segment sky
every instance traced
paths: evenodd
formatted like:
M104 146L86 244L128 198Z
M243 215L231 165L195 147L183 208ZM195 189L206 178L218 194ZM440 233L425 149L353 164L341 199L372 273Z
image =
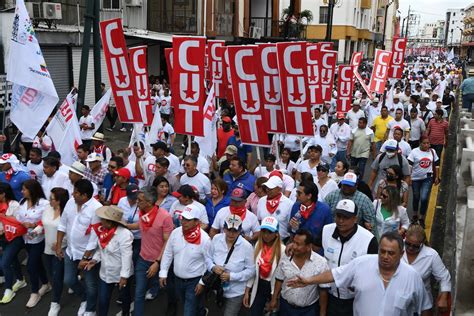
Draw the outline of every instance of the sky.
M453 9L464 8L470 4L474 3L474 0L407 0L399 0L400 5L399 9L401 13L402 18L406 17L408 12L409 5L411 5L411 10L413 10L417 13L421 15L421 21L420 26L426 23L434 22L437 20L446 20L446 10L453 8Z

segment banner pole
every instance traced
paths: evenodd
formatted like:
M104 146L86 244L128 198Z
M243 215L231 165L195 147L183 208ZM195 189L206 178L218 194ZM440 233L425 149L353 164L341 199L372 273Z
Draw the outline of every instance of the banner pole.
M256 146L256 148L257 160L259 161L259 165L258 165L260 176L263 176L262 172L261 159L260 149L259 146Z
M190 155L191 153L191 145L192 141L191 137L192 137L191 135L187 135L188 143L188 145L186 151L186 155Z
M303 148L302 137L300 136L298 136L300 149L300 158L302 162L303 160Z

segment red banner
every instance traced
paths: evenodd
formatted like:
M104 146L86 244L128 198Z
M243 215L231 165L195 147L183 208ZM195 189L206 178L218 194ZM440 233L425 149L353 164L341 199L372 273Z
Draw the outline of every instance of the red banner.
M369 90L376 93L383 94L385 89L386 81L388 74L388 69L391 61L392 53L388 51L382 50L377 49L375 54L374 65L369 86Z
M284 111L286 128L287 134L305 136L314 136L312 121L312 116L309 95L307 88L308 82L307 73L306 42L288 42L286 43L277 43L277 57L281 87L282 101Z
M164 48L165 57L167 66L168 78L170 84L172 83L172 79L173 61L173 49L171 48Z
M358 69L362 61L363 53L361 52L355 52L352 54L350 66L352 67L354 78L353 80L355 84L355 80L357 79L364 90L367 94L369 98L371 101L374 97L370 91L365 81L361 76L358 71Z
M209 69L211 74L212 82L214 85L215 93L216 97L221 98L225 98L224 73L225 75L223 68L224 66L222 58L222 52L220 49L218 52L218 48L224 46L225 41L221 40L209 40L208 43L209 65Z
M323 102L326 101L330 101L333 88L337 57L337 51L333 51L321 50L319 55L320 59L320 82L322 98Z
M317 45L319 46L320 50L333 50L334 44L333 42L318 42Z
M228 103L234 103L233 98L232 84L229 66L229 59L227 47L223 46L225 47L222 47L218 48L222 53L224 64L224 70L226 78L225 97Z
M204 59L206 39L203 37L173 36L173 92L175 120L174 128L176 133L181 134L187 134L197 136L203 136L203 107L206 99L204 83Z
M113 93L117 111L120 121L124 123L141 123L142 119L135 89L135 84L130 73L130 66L126 44L123 32L122 22L120 18L100 22L102 44L108 71L110 83Z
M259 68L259 73L258 77L261 100L265 111L265 117L266 129L271 133L286 133L284 116L282 106L282 102L280 86L280 79L278 75L278 68L276 46L275 44L258 44L258 56L257 61Z
M153 118L152 105L150 97L149 82L148 74L147 69L147 46L139 46L137 47L133 47L129 49L129 54L131 65L130 72L134 79L139 107L140 107L143 123L147 126L151 125Z
M337 112L344 112L344 113L348 112L351 108L352 94L354 82L353 77L353 69L351 65L338 65L338 77L337 94L337 98L336 102L337 106L336 108Z
M320 69L319 65L320 59L319 57L320 53L320 46L318 42L318 44L308 43L306 48L307 60L308 84L308 88L310 97L310 101L311 107L322 104L323 102L322 94L320 90Z
M229 56L234 102L240 133L242 143L256 145L265 146L269 145L269 142L265 125L264 110L261 101L259 91L259 84L257 76L259 71L257 46L252 45L246 46L228 46L227 51Z
M402 38L394 37L392 47L392 56L388 74L388 78L396 78L400 79L402 76L404 68L405 51L407 44L407 38Z

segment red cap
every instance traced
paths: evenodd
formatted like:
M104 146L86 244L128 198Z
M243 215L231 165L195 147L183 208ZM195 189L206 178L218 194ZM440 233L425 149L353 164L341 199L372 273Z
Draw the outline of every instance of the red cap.
M130 179L131 175L130 171L126 168L121 168L113 172L117 176L121 176L127 179L128 180Z
M273 171L269 173L268 178L273 177L271 176L276 176L280 178L281 179L283 179L283 173L279 170L273 170Z
M230 123L232 122L231 118L228 116L224 116L222 119L223 122Z
M338 112L336 116L338 120L339 119L345 119L345 113L342 112Z

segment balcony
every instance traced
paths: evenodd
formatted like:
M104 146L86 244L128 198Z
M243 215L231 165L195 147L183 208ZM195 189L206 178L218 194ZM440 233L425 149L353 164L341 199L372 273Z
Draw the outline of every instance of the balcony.
M234 34L234 14L230 13L220 13L216 14L216 35L219 36L233 36Z
M151 12L149 12L149 29L153 31L165 33L182 34L197 34L197 25L196 10L175 9L173 10L154 10Z
M297 24L289 23L287 28L284 20L276 21L272 20L272 18L258 17L252 17L250 20L250 26L256 27L261 29L261 37L278 37L285 38L302 39L306 39L307 31L307 25L301 24Z

